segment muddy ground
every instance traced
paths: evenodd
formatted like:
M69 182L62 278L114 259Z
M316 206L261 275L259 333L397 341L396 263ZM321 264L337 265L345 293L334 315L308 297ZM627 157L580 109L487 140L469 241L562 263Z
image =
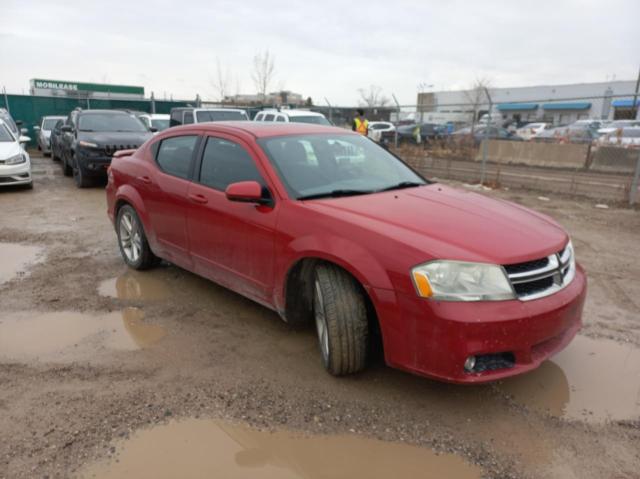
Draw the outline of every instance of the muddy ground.
M343 477L351 458L370 464L380 464L360 451L371 451L386 464L413 462L416 449L397 445L420 446L422 462L443 461L424 477L553 478L640 478L640 212L623 208L595 208L594 202L521 191L481 190L482 194L508 199L554 216L571 232L578 258L590 275L583 330L569 348L531 374L490 385L467 387L446 385L392 370L377 362L359 376L333 379L321 367L313 330L293 331L270 311L201 278L167 264L145 273L128 272L119 255L113 230L107 218L103 188L78 190L49 158L34 158L35 190L0 190L0 478L63 477L142 477L142 471L159 478L153 464L162 456L174 465L188 463L187 477L216 452L234 454L236 473L219 472L206 477ZM193 460L193 448L173 447L168 440L189 433L194 445L217 435L221 426L235 442L234 451L221 446ZM297 456L288 445L319 437L324 441ZM135 473L116 472L137 458L142 468ZM300 438L276 451L279 434ZM253 435L275 430L280 432L257 440ZM212 433L207 437L203 423L212 420ZM281 472L268 476L265 463ZM362 476L378 477L373 469Z

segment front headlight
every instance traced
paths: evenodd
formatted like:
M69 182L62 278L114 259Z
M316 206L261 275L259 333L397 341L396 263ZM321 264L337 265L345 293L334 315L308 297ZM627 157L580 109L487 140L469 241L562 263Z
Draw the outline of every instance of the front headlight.
M5 165L12 165L21 164L26 162L26 155L25 155L21 153L19 154L9 158L5 161Z
M502 267L498 265L455 261L437 260L413 268L411 273L414 284L419 295L423 297L447 301L493 301L514 299L516 296Z

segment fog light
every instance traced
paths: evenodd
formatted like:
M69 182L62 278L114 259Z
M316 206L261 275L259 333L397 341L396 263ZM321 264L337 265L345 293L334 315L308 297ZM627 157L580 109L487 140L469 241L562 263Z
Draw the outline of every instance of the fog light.
M465 371L469 372L473 371L474 368L476 363L476 357L472 355L467 358L464 364L464 367Z

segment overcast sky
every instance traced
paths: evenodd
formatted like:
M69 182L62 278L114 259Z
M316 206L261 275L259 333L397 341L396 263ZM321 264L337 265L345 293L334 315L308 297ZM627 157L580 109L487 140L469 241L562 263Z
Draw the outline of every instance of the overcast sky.
M176 99L192 99L198 93L205 99L217 99L211 80L216 74L216 60L232 73L231 92L255 93L250 73L254 54L268 48L276 57L276 77L270 90L283 88L312 97L315 103L323 103L325 96L332 104L356 105L360 86L379 85L387 96L394 92L401 103L414 103L419 83L432 84L438 90L470 87L476 77L490 78L492 86L522 86L540 84L605 81L615 74L617 80L635 79L640 65L640 0L425 1L340 1L220 0L184 1L141 0L93 2L2 0L0 7L0 83L11 93L27 92L31 78L141 85L160 98L171 95Z

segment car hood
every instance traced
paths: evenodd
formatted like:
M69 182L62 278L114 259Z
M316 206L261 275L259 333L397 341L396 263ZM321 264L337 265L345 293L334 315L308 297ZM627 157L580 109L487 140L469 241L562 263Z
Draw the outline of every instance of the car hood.
M361 226L371 232L388 238L415 252L417 256L425 260L437 258L505 264L517 263L540 258L561 250L567 242L568 236L564 229L549 217L512 203L486 197L482 195L437 184L353 197L307 201L306 205L323 213Z
M154 135L150 132L78 132L78 140L81 140L94 143L100 146L114 145L127 147L130 146L134 146L138 147Z
M0 159L3 160L16 155L22 152L22 148L20 146L17 142L11 141L13 142L0 142Z

